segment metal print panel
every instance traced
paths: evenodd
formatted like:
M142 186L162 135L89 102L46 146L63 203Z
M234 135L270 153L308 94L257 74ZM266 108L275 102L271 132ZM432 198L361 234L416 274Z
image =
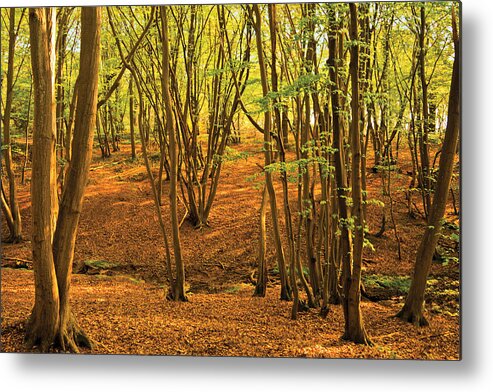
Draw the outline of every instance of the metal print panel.
M241 4L31 8L2 8L2 101L2 298L1 344L3 352L171 355L458 360L460 356L460 173L459 156L460 116L460 3L433 2Z

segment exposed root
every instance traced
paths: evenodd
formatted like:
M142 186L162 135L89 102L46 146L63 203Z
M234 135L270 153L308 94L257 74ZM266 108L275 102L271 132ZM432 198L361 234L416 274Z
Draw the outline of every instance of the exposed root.
M286 301L290 301L292 300L291 291L290 289L285 287L281 287L280 300Z
M38 351L44 353L49 352L53 345L53 341L50 337L33 331L26 332L26 335L24 341L25 350L29 351L33 350Z
M252 296L255 297L265 297L266 295L266 287L261 285L257 285L255 288L254 292Z
M341 296L339 292L337 291L333 293L330 293L329 296L329 304L334 305L340 305L342 302Z
M361 328L356 331L353 331L345 332L343 336L342 337L343 340L351 341L357 344L360 344L369 346L373 346L373 343L363 327Z
M22 236L21 235L15 236L17 235L10 235L9 237L1 241L4 243L13 244L17 244L22 242L23 240Z
M298 303L298 308L297 306L298 312L305 312L309 311L310 307L305 301L301 300L299 300Z
M24 343L27 350L35 350L43 353L54 352L80 353L80 348L84 348L93 349L93 344L91 340L78 324L74 316L72 315L62 328L58 322L57 328L47 328L47 326L35 321L33 317L29 319L26 325L26 333Z
M330 310L329 306L323 306L322 308L321 306L320 312L320 316L325 319L326 319L330 311Z
M422 311L413 311L405 306L394 316L406 322L412 323L414 325L418 327L424 327L429 325L428 321L423 314Z
M183 302L187 302L189 301L187 296L183 293L175 293L170 290L167 294L166 297L166 299L170 301Z
M80 348L85 348L92 349L93 347L92 341L90 339L82 329L77 322L74 316L71 314L68 321L65 324L60 330L55 339L55 347L59 348L65 352L69 352L78 353Z

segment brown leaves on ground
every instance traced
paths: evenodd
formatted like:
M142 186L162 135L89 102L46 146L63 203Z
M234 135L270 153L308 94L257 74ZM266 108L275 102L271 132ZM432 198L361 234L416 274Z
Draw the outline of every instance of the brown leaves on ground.
M291 303L278 300L279 287L270 288L265 298L251 297L252 287L248 285L240 285L237 292L230 294L192 294L188 303L165 301L162 288L125 277L74 275L72 300L74 311L80 324L95 342L94 355L107 353L215 356L299 357L342 358L439 359L458 359L459 329L457 322L452 317L438 316L431 317L431 327L418 328L392 317L399 308L397 302L387 306L366 302L362 304L365 322L375 344L370 348L340 340L344 324L341 306L332 306L328 318L322 319L315 310L300 314L298 321L289 320ZM2 273L2 352L22 351L23 323L28 316L33 299L33 275L31 271L3 268Z
M267 257L270 281L267 298L252 298L253 286L248 285L256 265L258 238L258 210L261 198L261 187L254 186L263 179L259 166L263 165L262 145L258 135L233 148L250 154L249 158L224 163L216 199L211 211L209 226L197 231L186 221L181 228L182 252L186 267L187 285L191 293L189 303L175 303L164 300L165 268L164 245L155 214L150 187L141 161L129 161L129 145L122 144L122 151L105 160L94 157L79 227L74 262L78 264L91 260L111 264L110 273L90 276L73 275L72 304L80 323L97 344L94 353L117 353L187 355L277 356L454 359L459 358L459 318L454 309L459 306L455 295L429 297L432 326L420 329L392 317L399 309L399 298L377 303L363 302L362 309L367 329L376 346L369 348L342 341L343 318L340 306L333 306L327 319L321 319L315 310L300 314L299 320L293 322L289 319L291 303L279 302L275 266L275 252L271 236L271 219L267 217L268 252ZM409 275L413 269L416 248L425 225L423 219L408 217L404 192L409 184L409 176L393 172L392 183L395 216L402 245L402 262L397 259L397 247L389 217L389 207L386 199L387 228L382 238L368 237L376 249L365 248L363 276L373 274L392 276ZM4 351L22 351L23 322L28 316L33 303L32 272L3 268L2 273L2 341ZM445 265L433 264L432 277L438 280L432 288L446 294L458 280L458 264ZM2 256L29 262L31 258L31 243L27 242L3 245ZM28 240L31 227L29 185L19 186L19 198L25 233ZM368 171L368 199L382 199L381 174ZM378 231L383 210L380 205L369 204L366 214L371 234ZM163 189L163 215L168 222L168 182ZM410 158L400 154L402 174L410 170ZM290 198L296 211L296 184L290 184ZM282 200L278 197L281 231L283 235ZM180 201L179 214L180 220L187 211ZM450 206L447 219L455 220ZM315 199L320 199L319 190L315 189ZM281 186L277 181L276 188L280 196ZM419 208L419 195L413 198ZM443 314L444 306L453 311ZM8 233L4 224L2 234ZM291 151L288 159L295 159Z

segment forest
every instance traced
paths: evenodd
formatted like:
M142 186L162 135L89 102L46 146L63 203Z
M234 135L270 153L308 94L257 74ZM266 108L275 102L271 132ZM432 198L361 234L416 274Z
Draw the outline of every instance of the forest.
M394 2L11 8L1 8L1 351L100 354L410 359L459 360L461 355L460 174L461 78L460 3L452 1L432 2Z

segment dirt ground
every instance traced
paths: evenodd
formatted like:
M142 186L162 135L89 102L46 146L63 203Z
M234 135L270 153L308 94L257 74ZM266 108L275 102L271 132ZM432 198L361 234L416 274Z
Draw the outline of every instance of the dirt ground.
M322 319L315 310L301 314L297 321L289 320L291 303L280 301L275 271L274 246L269 246L267 259L272 280L265 298L253 298L252 275L256 267L258 235L258 210L261 198L260 175L263 158L259 137L249 137L247 142L233 147L249 157L224 164L216 199L209 220L210 226L197 230L185 221L181 228L182 249L190 302L175 303L164 300L165 268L164 244L157 221L150 188L142 161L131 162L128 144L122 144L122 149L103 161L95 150L77 239L74 263L80 265L86 261L100 262L105 268L74 275L71 296L75 312L81 324L96 343L93 353L114 353L188 355L266 356L458 359L460 348L459 311L459 266L457 262L433 264L426 304L430 321L430 327L417 328L392 317L399 309L405 293L394 287L389 292L386 278L407 279L413 268L415 253L425 222L419 217L408 216L404 190L409 186L408 163L400 167L402 174L392 176L395 218L401 245L401 261L397 255L397 242L390 220L386 200L387 224L383 237L368 236L375 249L365 248L363 275L389 294L377 302L363 300L362 309L367 329L375 344L369 348L342 341L343 319L341 306L332 306L328 318ZM2 244L2 351L15 352L22 351L23 324L33 304L33 275L30 269L31 245L28 236L22 244ZM19 191L25 235L31 231L29 181ZM381 198L381 174L372 172L368 162L368 198ZM366 213L371 234L379 231L383 208L370 204ZM27 269L5 268L5 263L20 260ZM163 215L168 217L167 183L163 192ZM450 202L446 220L456 223L458 219ZM186 212L184 206L180 205L180 219ZM8 232L3 224L2 237ZM416 194L415 201L419 209L419 198Z

